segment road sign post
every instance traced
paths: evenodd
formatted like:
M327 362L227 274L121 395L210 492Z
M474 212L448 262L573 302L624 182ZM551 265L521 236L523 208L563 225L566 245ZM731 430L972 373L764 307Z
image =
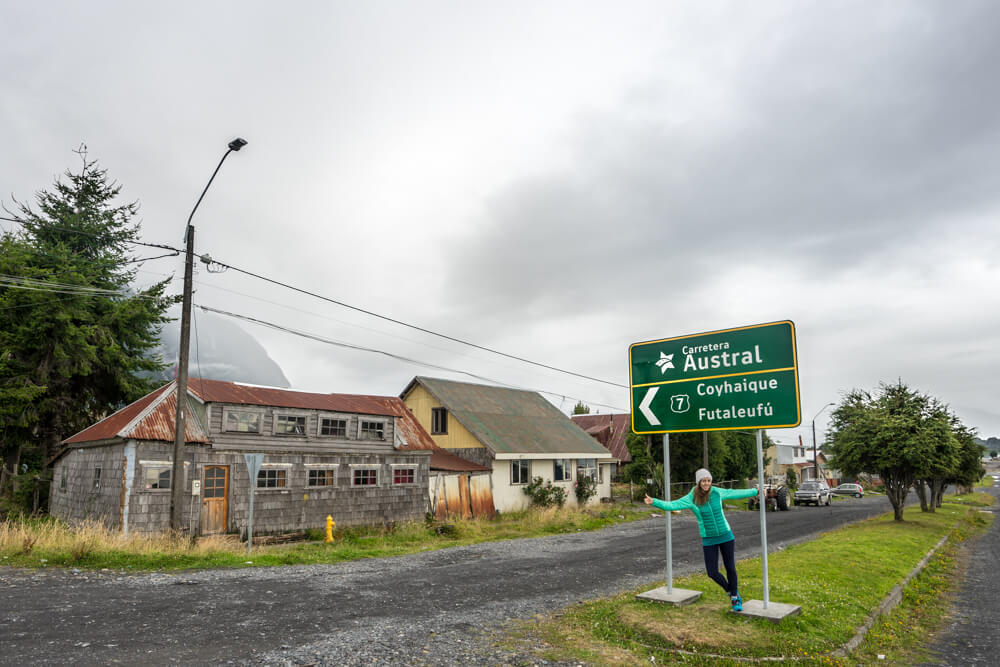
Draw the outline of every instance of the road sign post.
M762 429L799 426L801 419L794 324L788 320L636 343L629 348L632 431L638 434L664 434L664 463L667 498L669 502L669 433L722 430L756 430L764 601L747 600L742 613L778 620L801 611L799 606L783 604L769 605L762 435ZM644 593L638 597L670 602L678 590L672 587L670 512L666 512L667 586Z

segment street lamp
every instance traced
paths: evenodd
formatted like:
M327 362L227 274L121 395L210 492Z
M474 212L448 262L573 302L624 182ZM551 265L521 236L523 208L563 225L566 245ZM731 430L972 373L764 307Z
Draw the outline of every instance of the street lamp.
M834 406L835 402L830 402L821 408L812 419L812 436L813 442L814 464L814 478L817 482L819 479L819 468L815 429L815 422L817 417L830 406Z
M179 355L176 383L176 406L172 474L171 480L170 527L174 530L182 530L180 509L183 501L183 467L186 421L185 408L188 379L192 286L194 228L191 224L193 216L226 158L232 152L239 150L248 143L243 138L237 138L228 143L228 149L222 157L191 212L186 227L185 241L186 245Z

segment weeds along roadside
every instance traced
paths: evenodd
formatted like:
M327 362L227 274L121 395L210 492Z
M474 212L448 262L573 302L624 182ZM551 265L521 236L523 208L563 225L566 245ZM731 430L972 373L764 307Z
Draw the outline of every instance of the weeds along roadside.
M701 601L679 608L634 599L638 589L610 598L576 604L556 614L511 626L499 642L512 653L528 654L527 661L583 662L596 665L684 663L698 665L748 664L756 662L829 665L883 664L914 664L924 657L923 643L941 624L948 607L948 593L955 581L955 554L963 541L988 529L993 517L977 510L994 502L991 496L979 493L950 499L933 515L909 509L902 524L892 521L891 514L835 530L816 539L769 555L770 600L802 605L802 616L787 618L779 624L732 614L721 590L703 574L675 580L678 587L704 591ZM852 637L869 615L944 535L949 537L918 576L905 587L902 603L878 620L857 649L845 658L831 655ZM760 559L750 559L738 564L745 599L762 597Z
M474 543L599 529L613 524L647 518L651 515L645 506L613 505L599 508L541 508L503 514L495 519L454 519L444 523L436 521L416 521L376 527L345 527L336 529L332 545L323 542L323 531L318 528L308 531L308 541L272 546L254 546L251 555L247 555L246 544L233 535L206 536L195 539L183 536L122 534L93 521L71 526L51 518L20 518L0 522L0 565L20 567L71 567L83 569L114 569L138 571L333 563L357 559L399 555Z

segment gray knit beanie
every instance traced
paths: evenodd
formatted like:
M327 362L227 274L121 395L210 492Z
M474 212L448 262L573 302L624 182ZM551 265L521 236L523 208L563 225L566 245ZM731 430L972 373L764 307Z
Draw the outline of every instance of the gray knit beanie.
M705 478L713 479L711 474L706 468L701 468L696 471L695 475L696 485L700 484L701 480Z

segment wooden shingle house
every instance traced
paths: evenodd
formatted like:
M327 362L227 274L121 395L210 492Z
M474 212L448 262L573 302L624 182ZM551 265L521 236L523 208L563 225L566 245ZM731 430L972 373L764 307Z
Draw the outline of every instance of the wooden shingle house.
M522 490L536 476L566 489L568 505L576 504L574 484L583 475L598 480L597 494L590 502L595 503L611 495L609 467L613 459L612 454L539 394L535 392L417 376L409 383L400 396L436 444L446 451L490 469L493 500L498 511L522 509L531 501Z
M187 392L188 415L185 440L182 512L186 529L198 534L247 532L250 485L254 485L254 534L276 533L324 526L328 514L340 525L373 524L423 518L429 507L429 480L432 458L441 458L445 470L455 466L438 448L398 397L311 393L192 378ZM155 533L168 529L177 385L172 382L64 441L62 449L52 461L53 477L50 494L50 514L71 522L93 517L125 532ZM244 453L263 453L263 465L255 480L249 479Z

